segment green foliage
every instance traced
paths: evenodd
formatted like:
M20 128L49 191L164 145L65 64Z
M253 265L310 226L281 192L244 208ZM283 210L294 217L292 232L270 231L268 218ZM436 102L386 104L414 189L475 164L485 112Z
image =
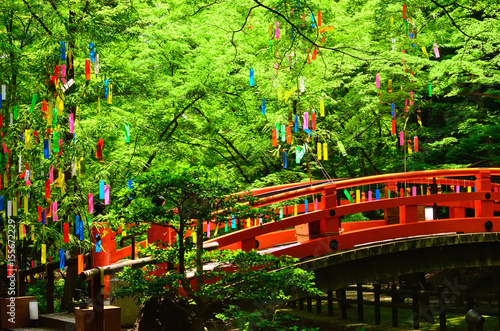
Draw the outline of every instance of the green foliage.
M28 284L26 291L26 296L35 296L39 306L40 313L47 313L47 307L46 294L47 286L45 280L37 280ZM58 298L62 297L63 293L64 283L64 279L58 279L54 281L54 298ZM54 312L59 312L61 303L59 300L54 300Z

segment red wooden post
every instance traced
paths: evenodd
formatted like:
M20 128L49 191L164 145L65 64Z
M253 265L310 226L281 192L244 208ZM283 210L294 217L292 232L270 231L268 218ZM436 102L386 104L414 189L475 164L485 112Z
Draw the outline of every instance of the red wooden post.
M96 243L96 236L99 235L101 242L101 251L96 253L96 249L94 246L93 253L93 257L94 267L102 267L110 265L112 248L112 244L116 244L112 239L111 241L112 233L111 228L104 226L98 230L95 226L92 229L92 235L91 237L94 244ZM104 289L106 294L110 293L110 276L106 276L104 280Z
M475 217L493 217L493 200L490 199L491 192L491 188L490 171L481 171L476 175L476 179L475 183L476 187L476 192L480 192L484 193L483 199L474 201L475 213Z
M320 234L323 236L327 236L338 235L341 227L340 218L335 216L335 210L330 210L330 217L325 219L320 220ZM322 194L322 204L321 209L328 209L337 207L337 189L335 185L331 185L326 188Z

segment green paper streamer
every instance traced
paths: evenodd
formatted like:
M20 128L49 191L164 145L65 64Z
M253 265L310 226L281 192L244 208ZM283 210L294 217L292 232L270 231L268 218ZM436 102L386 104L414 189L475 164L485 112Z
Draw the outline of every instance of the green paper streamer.
M56 132L54 134L54 144L53 142L54 148L54 152L59 152L59 134L60 133Z
M16 105L14 106L13 107L13 119L16 120L17 120L18 116L18 106Z
M344 147L344 146L340 140L338 142L338 147L344 157L348 156L347 155L346 151Z
M281 127L281 141L284 142L286 141L286 127L287 126L283 125Z
M228 230L228 224L226 220L225 225L225 232L229 231Z
M409 32L408 23L405 19L406 34L408 36L409 36Z
M124 126L125 137L125 141L126 143L130 143L130 125L129 123L125 123Z
M36 104L37 99L37 95L35 93L32 98L30 110L30 112L31 114L34 110L34 108Z
M52 127L55 128L57 124L57 108L54 107L53 110L53 114Z
M429 82L429 97L432 97L432 84L433 83Z
M350 202L350 203L354 203L354 201L350 194L347 190L348 189L344 189L344 193Z

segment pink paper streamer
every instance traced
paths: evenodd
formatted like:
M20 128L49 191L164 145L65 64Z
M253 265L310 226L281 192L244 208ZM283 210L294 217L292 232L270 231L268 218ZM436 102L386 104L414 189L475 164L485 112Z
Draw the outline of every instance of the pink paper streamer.
M404 144L404 132L402 131L400 131L400 146L403 146Z
M7 153L7 148L5 143L3 143L3 147L4 153Z
M458 184L456 187L456 193L460 193L460 187Z
M104 200L105 205L109 205L110 203L110 190L109 185L105 185L104 188L104 198L105 202Z
M409 92L409 93L411 96L410 102L410 106L413 106L414 105L413 98L413 92Z
M376 88L380 88L380 78L379 74L376 74Z
M69 133L74 133L74 114L72 113L70 114L69 115Z
M372 191L368 191L368 201L372 201Z
M412 196L417 196L417 188L418 187L414 186L412 188Z
M61 76L61 80L63 84L66 84L66 78L65 80L66 74L66 65L61 65L60 68Z
M89 214L92 214L93 212L93 194L89 193L88 196L88 210Z
M210 230L211 232L210 227L210 221L208 221L207 224L207 238L210 238Z
M435 43L433 44L435 56L437 58L441 57L440 56L439 50L437 44L437 43Z
M315 210L318 210L318 200L319 199L315 198Z
M308 112L304 112L303 119L304 117L303 128L304 130L308 129Z
M57 208L57 202L53 202L52 205L53 217L53 221L56 222L58 221Z
M275 25L275 39L279 39L279 27L278 29L279 22L276 22Z
M62 139L59 139L59 149L58 156L61 156L62 155L62 151L63 141Z

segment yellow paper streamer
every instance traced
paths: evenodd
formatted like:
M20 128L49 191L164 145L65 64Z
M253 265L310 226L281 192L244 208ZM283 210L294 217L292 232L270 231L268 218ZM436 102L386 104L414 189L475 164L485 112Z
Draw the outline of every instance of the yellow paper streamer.
M23 229L23 224L19 224L19 237L21 240L24 239L25 236L23 232L24 232Z
M361 194L359 189L357 190L356 191L356 203L360 203L361 201Z
M107 104L112 104L112 84L109 84L108 96L107 100Z
M388 82L388 92L391 93L392 93L392 79L389 79Z
M323 143L323 158L325 161L328 160L328 150L327 143Z
M46 263L46 244L42 244L41 247L41 263L44 264Z
M17 202L17 198L14 197L12 201L12 216L18 216L18 211Z
M31 135L31 130L27 129L29 130L25 130L24 138L25 142L25 149L28 150L30 149L31 143L30 145Z
M322 98L320 101L320 116L323 117L325 116L324 101Z
M429 56L428 54L425 46L422 46L422 51L426 58L429 60Z
M470 193L472 192L472 187L470 186L467 187L467 192Z
M98 116L102 115L101 114L101 104L100 97L98 97Z
M7 188L8 186L8 178L7 177L9 176L5 175L3 176L4 178L4 188Z
M35 239L35 226L33 225L31 225L31 240L34 241Z
M295 203L294 208L294 215L296 216L298 213L297 206Z
M65 194L65 175L64 173L60 173L60 181L61 193Z
M251 222L250 218L248 218L246 224L247 228L250 227L251 227Z
M63 114L64 106L64 102L62 98L61 98L59 93L58 93L56 98L56 102L57 114L58 116L62 116Z
M321 160L322 158L322 145L319 141L317 144L317 156L318 160Z

